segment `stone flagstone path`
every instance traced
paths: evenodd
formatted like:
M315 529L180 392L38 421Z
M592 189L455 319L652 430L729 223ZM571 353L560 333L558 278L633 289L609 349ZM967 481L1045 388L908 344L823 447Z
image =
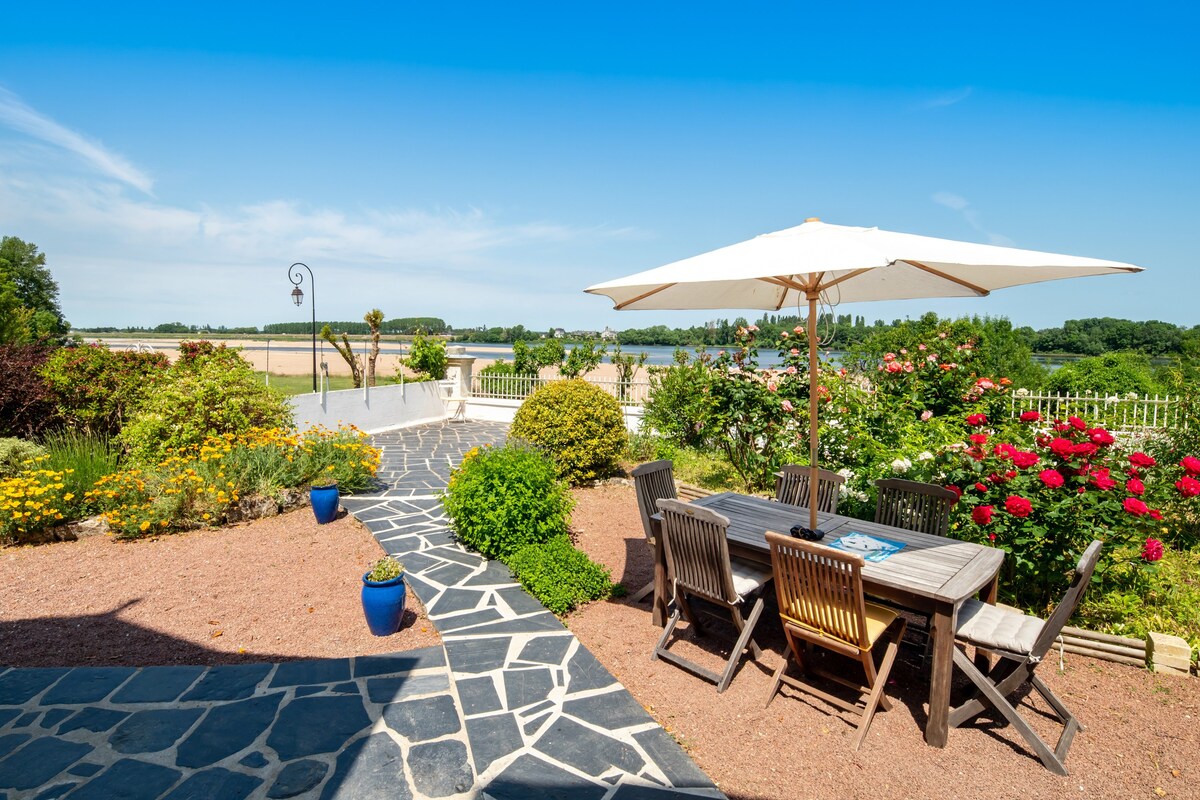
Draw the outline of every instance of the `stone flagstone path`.
M384 456L379 478L387 486L375 495L343 498L348 509L370 529L387 551L403 557L410 586L424 602L443 639L443 646L391 655L299 662L202 667L0 669L0 800L70 798L239 800L247 797L380 798L582 798L586 800L639 800L677 796L721 798L720 792L661 727L555 617L513 582L506 568L455 546L437 498L452 468L471 447L504 440L506 427L496 423L437 424L375 436Z

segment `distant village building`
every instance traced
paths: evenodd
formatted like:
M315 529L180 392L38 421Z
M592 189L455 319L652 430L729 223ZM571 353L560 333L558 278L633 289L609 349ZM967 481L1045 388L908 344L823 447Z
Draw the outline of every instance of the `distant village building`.
M564 338L566 334L565 329L561 328L553 328L553 334L554 338Z
M600 333L600 338L605 341L615 341L617 338L617 332L606 326L604 330Z

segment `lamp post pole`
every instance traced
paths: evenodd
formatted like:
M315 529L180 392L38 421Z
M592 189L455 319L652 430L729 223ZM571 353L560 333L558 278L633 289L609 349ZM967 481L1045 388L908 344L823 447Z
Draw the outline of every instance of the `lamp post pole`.
M303 280L303 274L296 268L303 267L308 273L309 277L311 298L309 303L312 307L312 349L313 367L312 372L313 392L317 392L317 357L316 334L315 295L315 284L311 270L305 263L297 262L291 265L288 270L289 278L295 287L290 294L296 306L302 305L304 298L304 294L300 287Z

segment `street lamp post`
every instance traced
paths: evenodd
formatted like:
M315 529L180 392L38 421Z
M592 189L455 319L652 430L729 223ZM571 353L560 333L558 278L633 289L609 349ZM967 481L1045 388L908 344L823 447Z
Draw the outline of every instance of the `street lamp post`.
M315 297L315 284L311 270L307 265L297 261L288 268L289 279L294 285L291 295L294 304L298 306L302 305L304 298L304 293L300 287L303 280L303 275L297 268L302 267L308 271L311 291L310 304L312 308L312 343L313 365L312 376L314 393L318 390L317 383L317 355L316 332Z

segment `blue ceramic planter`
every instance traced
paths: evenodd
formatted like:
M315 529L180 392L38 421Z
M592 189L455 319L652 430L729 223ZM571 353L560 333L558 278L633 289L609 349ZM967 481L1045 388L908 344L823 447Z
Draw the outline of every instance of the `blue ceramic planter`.
M406 587L403 574L391 580L380 582L369 581L367 572L363 577L363 585L361 593L362 604L366 620L371 633L376 636L387 636L396 632L399 628L404 609L406 594Z
M339 492L336 485L328 486L314 486L310 488L310 503L318 524L326 524L334 521L337 515L339 498Z

